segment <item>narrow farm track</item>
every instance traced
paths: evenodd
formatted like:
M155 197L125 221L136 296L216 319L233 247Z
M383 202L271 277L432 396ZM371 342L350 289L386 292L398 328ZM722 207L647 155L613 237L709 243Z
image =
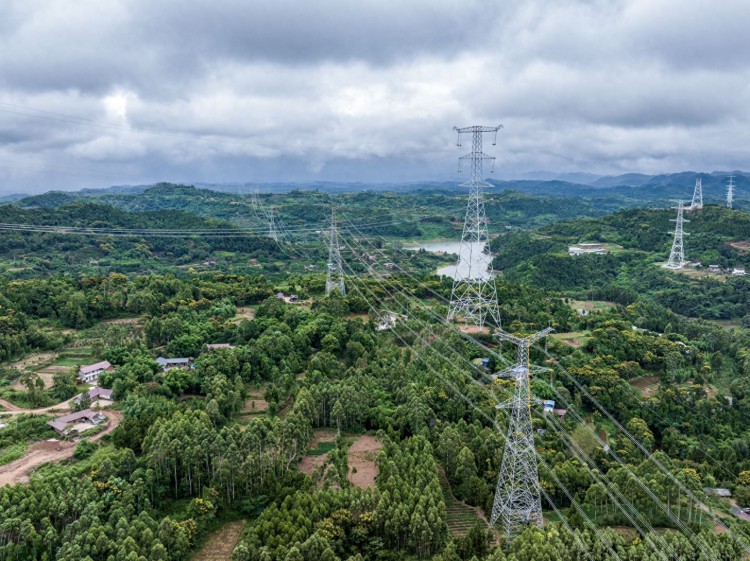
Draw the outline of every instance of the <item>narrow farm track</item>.
M28 483L31 471L48 462L58 462L71 457L77 445L77 441L63 441L52 440L37 442L30 446L27 452L23 457L0 468L0 487L7 484ZM109 418L108 426L101 432L89 438L90 441L95 441L112 432L119 424L122 416L121 412L114 410L101 411Z

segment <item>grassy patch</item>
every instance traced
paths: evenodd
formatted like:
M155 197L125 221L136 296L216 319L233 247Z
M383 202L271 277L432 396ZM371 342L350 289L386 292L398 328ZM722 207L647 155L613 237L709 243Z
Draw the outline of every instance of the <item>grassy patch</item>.
M581 332L554 333L549 336L569 346L578 347L584 346L588 341L590 332L586 331Z
M53 363L53 366L67 366L71 367L76 366L83 364L89 360L88 357L84 358L83 356L78 358L63 358L59 359Z
M20 458L26 453L27 447L27 443L17 443L4 448L0 449L0 466L5 465L14 461Z
M318 442L317 446L315 449L307 451L307 455L312 456L317 456L325 454L331 451L336 448L336 442Z

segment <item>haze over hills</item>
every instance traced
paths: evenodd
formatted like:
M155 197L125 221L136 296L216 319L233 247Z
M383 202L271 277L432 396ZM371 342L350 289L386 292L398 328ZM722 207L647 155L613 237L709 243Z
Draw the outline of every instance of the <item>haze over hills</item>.
M734 176L738 186L749 184L750 172L736 171L713 171L709 173L690 171L652 175L633 173L610 176L602 176L586 173L574 173L534 172L506 179L494 179L491 175L487 180L495 186L523 191L547 184L554 186L565 184L575 187L590 187L600 189L628 187L653 187L658 186L670 188L683 187L692 189L696 178L700 176L703 180L704 186L723 185L729 176ZM390 190L397 191L435 188L440 189L452 189L459 185L461 180L453 181L370 182L341 182L323 181L299 182L190 182L197 187L210 190L233 192L239 194L247 194L256 189L262 192L284 192L297 189L318 190L328 192L377 191ZM98 188L86 188L78 190L54 190L65 193L96 196L110 194L132 194L141 193L157 184L120 185ZM0 197L1 203L34 195L27 193L14 193Z
M725 199L727 178L733 174L735 182L735 208L750 208L750 173L740 171L701 173L687 171L678 173L657 175L629 174L603 177L589 176L588 184L557 178L500 180L488 179L491 186L489 192L515 191L529 195L560 198L580 198L587 204L611 210L636 206L669 206L676 200L690 201L697 176L702 178L704 199L708 203L722 204ZM120 185L97 189L88 188L77 191L52 191L39 195L10 195L0 200L0 204L12 202L23 207L38 207L51 208L77 201L96 199L126 210L136 211L164 209L164 197L171 199L166 208L187 209L196 204L196 197L206 204L229 204L232 197L248 196L251 192L282 194L297 191L315 191L323 193L393 192L435 191L453 194L465 193L459 182L441 182L427 181L395 183L344 183L324 182L300 183L195 183L196 191L191 191L184 201L179 198L188 192L174 192L175 184L159 183L155 185ZM559 176L572 178L570 173ZM205 215L201 210L191 209ZM147 192L149 197L140 197ZM218 214L224 218L230 216Z

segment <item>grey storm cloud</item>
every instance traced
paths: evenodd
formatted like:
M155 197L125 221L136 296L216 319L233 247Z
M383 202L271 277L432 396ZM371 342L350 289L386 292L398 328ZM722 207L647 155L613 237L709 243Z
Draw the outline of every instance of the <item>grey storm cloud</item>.
M456 148L452 125L504 123L495 155L505 176L539 170L609 173L747 168L744 147L750 139L750 45L746 0L514 0L502 2L419 0L306 1L94 0L62 2L8 0L0 3L0 192L158 181L387 181L455 178Z

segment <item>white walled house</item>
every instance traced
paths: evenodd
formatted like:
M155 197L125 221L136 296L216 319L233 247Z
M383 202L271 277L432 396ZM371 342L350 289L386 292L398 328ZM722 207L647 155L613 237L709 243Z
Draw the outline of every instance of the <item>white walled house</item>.
M114 366L107 361L103 361L91 365L81 366L79 369L78 377L80 381L90 384L97 384L99 375L104 371L110 372L114 370Z

